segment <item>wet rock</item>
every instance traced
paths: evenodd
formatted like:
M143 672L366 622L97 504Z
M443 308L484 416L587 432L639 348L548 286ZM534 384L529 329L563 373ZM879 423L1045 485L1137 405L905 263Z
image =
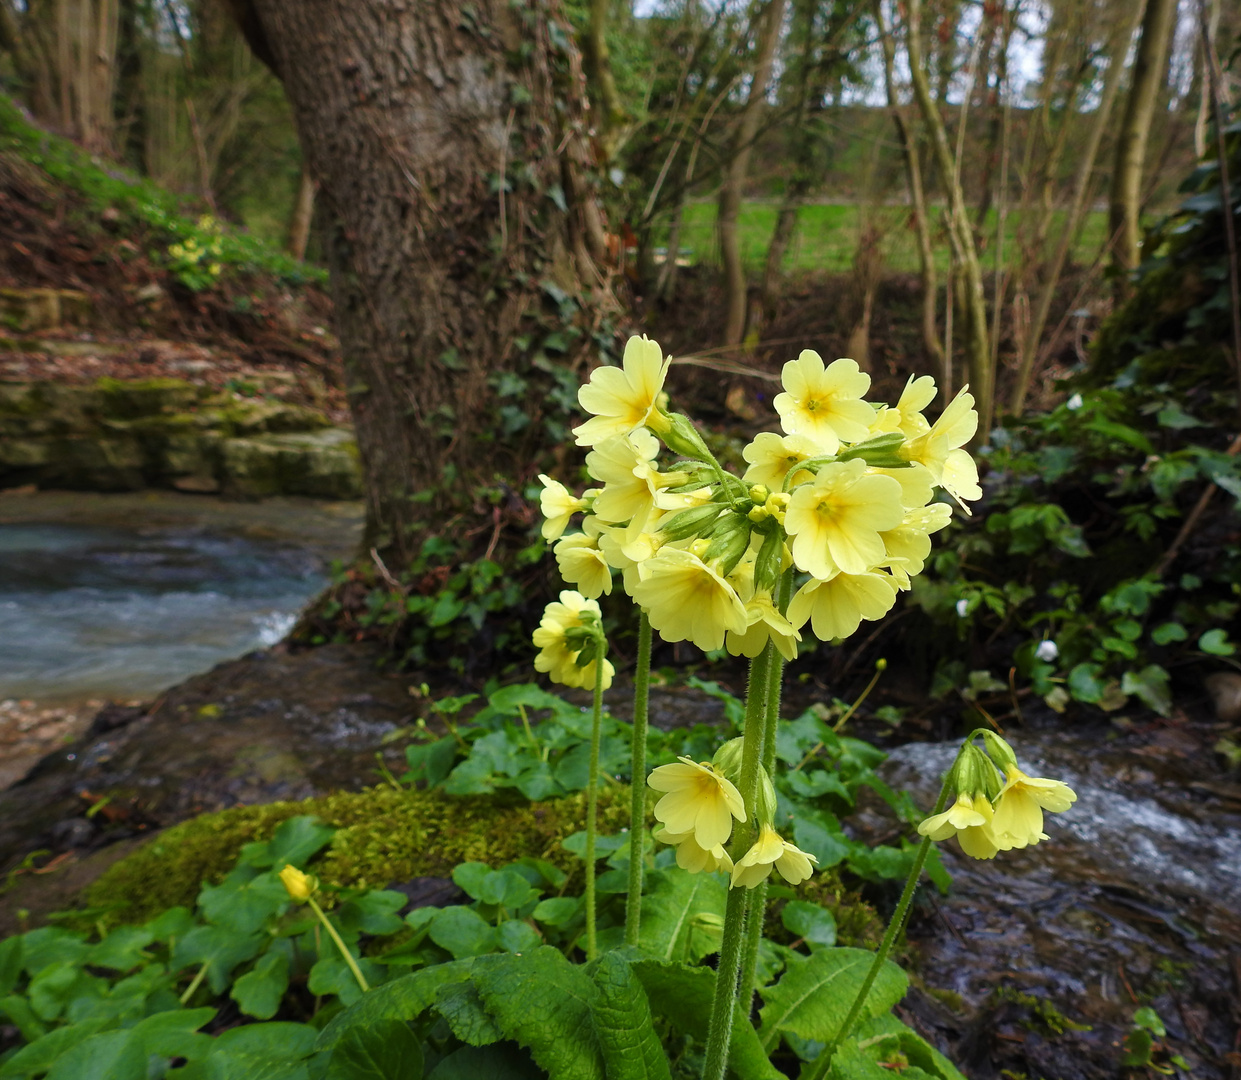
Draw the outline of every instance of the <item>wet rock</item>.
M45 288L20 289L0 288L0 324L20 333L36 332L56 329L63 325L81 326L88 324L93 313L93 306L90 296L82 291Z
M301 653L261 652L219 666L174 688L141 716L115 725L101 720L97 730L43 759L22 782L0 794L0 869L17 864L24 853L43 847L56 854L82 845L107 843L111 835L169 825L202 812L239 805L303 798L333 790L357 790L378 780L376 751L384 752L388 768L401 769L402 754L383 748L383 736L411 719L410 679L379 673L380 650L365 645L327 646ZM90 837L60 825L102 802L95 818L106 826Z

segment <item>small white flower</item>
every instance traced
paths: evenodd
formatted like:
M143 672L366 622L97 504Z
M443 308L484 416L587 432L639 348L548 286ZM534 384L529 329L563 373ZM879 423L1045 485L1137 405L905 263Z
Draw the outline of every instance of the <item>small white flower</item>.
M1069 410L1075 411L1081 408L1083 404L1083 399L1081 393L1075 393L1067 400L1066 405Z
M967 599L961 598L955 605L958 616L963 618L967 615L969 604Z
M1035 651L1036 658L1041 661L1049 663L1055 661L1059 655L1059 650L1057 644L1052 640L1044 640L1038 646Z

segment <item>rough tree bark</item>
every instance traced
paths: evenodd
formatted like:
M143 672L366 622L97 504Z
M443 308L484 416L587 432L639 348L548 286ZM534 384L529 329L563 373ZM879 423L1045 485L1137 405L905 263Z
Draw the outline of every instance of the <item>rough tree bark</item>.
M585 159L582 80L570 33L543 0L231 0L240 24L255 48L282 79L294 111L306 165L316 179L330 226L326 242L337 323L368 492L367 545L398 566L416 554L423 538L433 532L459 539L479 524L492 552L504 521L503 506L483 505L475 490L527 479L530 466L547 441L541 412L552 387L540 385L538 344L576 307L584 341L611 299L596 264L604 255L603 222L579 164ZM497 401L496 375L512 371L525 394ZM500 405L518 406L513 425L497 423Z

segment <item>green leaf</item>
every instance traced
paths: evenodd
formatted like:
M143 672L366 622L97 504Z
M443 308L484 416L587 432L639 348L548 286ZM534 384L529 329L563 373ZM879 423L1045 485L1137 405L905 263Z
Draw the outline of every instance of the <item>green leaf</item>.
M782 1032L790 1031L802 1038L828 1042L835 1038L853 1003L875 958L871 952L850 948L831 948L816 951L806 960L788 969L777 983L760 991L765 1003L760 1013L763 1044L770 1051L774 1048ZM861 1016L867 1018L886 1012L904 996L908 983L905 973L892 961L885 961L870 991Z
M1188 635L1184 626L1178 622L1165 622L1153 629L1150 636L1153 642L1158 645L1163 645L1186 640Z
M1161 1018L1155 1010L1149 1007L1142 1007L1134 1011L1133 1022L1136 1026L1147 1029L1154 1035L1161 1038L1167 1036L1166 1028Z
M80 962L91 949L85 942L83 934L68 931L55 927L44 927L24 934L22 938L22 964L29 975L34 976L44 968L58 962Z
M7 995L14 987L21 975L22 969L23 938L19 935L10 937L0 942L0 997Z
M94 1018L78 1024L56 1029L20 1049L0 1065L0 1078L40 1073L50 1068L57 1059L98 1032L108 1021L103 1018Z
M512 871L492 871L479 884L477 899L486 904L497 905L510 909L516 909L538 898L538 894L524 877Z
M828 815L822 811L816 816L820 821L808 814L796 816L793 827L794 841L799 848L817 857L817 867L821 870L836 866L848 856L850 849L842 833L834 834L822 821Z
M1170 715L1172 705L1170 693L1168 671L1156 664L1149 664L1138 672L1128 671L1122 676L1121 689L1125 694L1133 694L1149 707L1162 716Z
M288 985L288 958L283 952L272 950L260 958L252 970L236 980L229 996L236 1002L243 1013L266 1021L276 1014Z
M1154 455L1154 447L1146 437L1132 427L1116 422L1099 418L1084 425L1086 429L1126 443L1147 455Z
M146 927L117 927L108 933L107 937L94 946L86 956L85 962L91 966L107 968L123 972L130 971L148 958L141 952L156 939L153 931Z
M334 955L328 955L317 961L310 970L308 986L312 993L320 995L331 994L337 996L345 1006L352 1005L362 997L363 992L349 966L339 954L339 950L333 949ZM384 968L371 960L362 957L356 961L368 985L379 985L384 975Z
M701 930L703 916L708 916L707 922L723 917L727 899L727 889L717 874L690 874L676 866L665 871L650 893L643 896L640 929L640 946L663 959L689 960L695 962L718 948L718 935L704 935Z
M671 1080L668 1060L654 1029L648 1000L643 986L633 973L629 963L613 951L602 956L592 977L600 992L600 999L591 1012L595 1030L605 1065L607 1080Z
M404 922L396 913L409 902L408 896L395 890L372 890L361 895L353 897L342 904L335 914L342 929L347 933L360 932L376 936L389 935L403 928Z
M516 953L530 952L542 945L542 938L536 930L523 920L517 919L510 919L502 923L497 930L498 946L507 952Z
M836 920L831 912L816 904L803 901L789 901L781 911L781 919L784 926L789 932L813 945L826 946L835 946L837 934Z
M890 1014L885 1014L859 1024L856 1034L845 1041L842 1047L850 1043L866 1048L879 1059L888 1057L884 1050L896 1049L912 1068L899 1070L898 1075L909 1077L914 1080L918 1071L941 1080L966 1080L953 1063L906 1025ZM893 1080L894 1069L888 1068L882 1070L885 1080Z
M173 971L207 963L207 979L211 989L217 995L222 994L228 985L230 974L237 965L256 956L271 939L265 935L243 936L220 926L198 926L176 942L170 967Z
M653 1016L669 1022L677 1031L700 1041L705 1041L714 998L715 972L708 968L688 966L680 963L652 960L642 960L631 965L633 972L643 984ZM729 1050L728 1067L739 1080L784 1080L783 1075L772 1066L749 1019L738 1009Z
M561 927L570 922L580 909L582 905L580 898L572 897L553 897L541 901L533 910L532 917L537 921L553 927Z
M481 899L481 892L483 883L493 871L486 863L475 861L458 864L452 871L452 878L455 884L474 900Z
M290 903L288 892L274 871L268 871L253 877L250 868L238 867L218 886L204 885L198 896L199 908L208 921L239 935L252 934L261 929L267 921Z
M287 1022L268 1022L234 1027L221 1033L216 1039L211 1056L224 1055L261 1061L265 1059L280 1062L294 1062L310 1055L314 1050L318 1033L309 1025Z
M315 1045L320 1050L333 1048L348 1028L355 1024L369 1024L382 1019L413 1020L435 1002L437 991L442 985L468 979L473 960L461 960L432 966L400 977L371 991L356 1004L333 1017L319 1036Z
M194 1009L171 1009L157 1013L142 1020L131 1029L142 1041L147 1054L171 1058L178 1057L194 1060L206 1056L216 1041L207 1035L197 1034L198 1029L211 1021L218 1011L212 1007Z
M1074 699L1082 702L1093 704L1102 700L1105 688L1104 683L1099 677L1102 669L1099 664L1084 662L1076 665L1070 672L1068 678L1068 687Z
M146 928L152 933L154 940L162 942L185 936L196 924L194 917L185 907L177 906L164 911L161 915L146 924Z
M503 1033L528 1049L537 1064L554 1080L604 1080L603 1062L591 1019L591 1010L600 998L599 990L581 968L572 964L555 948L547 946L521 956L503 955L477 960L471 976L481 999Z
M448 1023L454 1035L469 1045L476 1046L488 1045L500 1041L505 1036L481 1001L477 989L470 980L445 984L438 991L436 997L436 1009Z
M1200 636L1198 643L1200 649L1208 654L1222 656L1232 656L1236 651L1235 646L1228 641L1228 632L1221 628L1215 628L1207 631Z
M148 1057L142 1039L129 1030L107 1032L93 1036L60 1056L47 1074L47 1080L146 1080Z
M74 961L63 960L43 968L31 982L26 993L33 1011L44 1020L52 1020L59 1017L70 1000L76 996L84 981L90 986L91 979Z
M478 956L494 951L497 943L495 930L474 909L461 906L452 906L441 910L431 922L428 935L434 943L445 949L456 959Z
M335 828L324 824L314 815L301 815L282 822L269 841L248 843L244 846L238 864L255 868L281 870L288 863L302 869L306 862L329 843L335 832Z
M423 1080L423 1054L421 1044L404 1021L385 1019L366 1025L356 1025L348 1029L332 1051L326 1070L326 1080Z
M407 746L405 751L408 770L401 778L405 783L424 782L428 788L433 788L442 782L452 769L456 757L458 743L450 736L446 736L431 743Z
M31 1009L26 998L15 995L10 995L0 999L0 1015L6 1016L16 1027L24 1040L31 1043L44 1036L47 1029ZM0 1068L0 1076L5 1075Z
M458 1049L440 1061L427 1076L426 1080L512 1080L543 1080L543 1073L534 1065L527 1052L508 1043L481 1047L467 1046Z

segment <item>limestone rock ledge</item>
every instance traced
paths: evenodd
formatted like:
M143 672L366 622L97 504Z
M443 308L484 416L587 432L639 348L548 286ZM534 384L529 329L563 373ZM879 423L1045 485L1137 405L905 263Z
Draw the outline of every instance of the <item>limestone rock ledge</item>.
M313 408L262 398L251 398L175 379L105 380L70 385L45 381L0 381L0 489L30 484L75 490L118 491L157 487L246 498L291 495L350 500L361 495L361 473L353 431L332 423Z

